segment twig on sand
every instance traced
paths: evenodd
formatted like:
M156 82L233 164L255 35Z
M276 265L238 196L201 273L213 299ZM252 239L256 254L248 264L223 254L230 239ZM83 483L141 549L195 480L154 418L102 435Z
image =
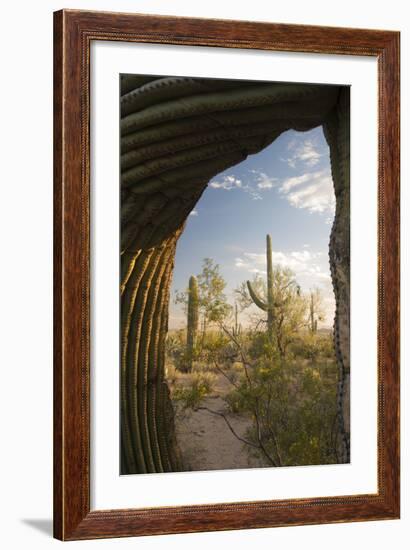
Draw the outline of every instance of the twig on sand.
M202 407L197 407L196 411L197 410L203 410L215 415L219 416L224 419L225 422L232 433L236 438L245 444L255 448L259 449L259 445L257 445L243 438L236 433L231 424L227 418L223 413L215 411L204 406L200 406Z

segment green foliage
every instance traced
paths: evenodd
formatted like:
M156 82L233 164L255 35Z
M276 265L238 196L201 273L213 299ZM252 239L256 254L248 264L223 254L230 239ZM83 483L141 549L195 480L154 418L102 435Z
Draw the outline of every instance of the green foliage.
M180 330L172 334L168 333L166 339L166 352L168 356L174 357L182 352L184 347L183 340L183 331Z
M292 342L290 347L290 351L294 357L305 359L315 362L319 359L326 359L335 360L335 356L333 338L332 334L306 331L304 333L300 333Z
M254 360L258 360L263 358L267 360L274 360L278 361L280 357L277 347L266 332L260 332L256 331L248 336L248 351L250 359Z
M212 392L213 387L215 380L215 375L208 372L196 372L192 374L190 382L188 386L178 385L173 392L173 399L176 401L181 403L184 409L196 409L204 398Z
M167 358L171 359L173 365L178 371L183 372L187 370L186 368L188 360L187 348L186 343L186 331L180 330L176 332L167 335L166 344L166 352ZM191 352L191 361L195 360L197 356L197 350L195 346Z
M221 353L225 348L230 346L230 341L226 334L220 331L212 330L207 332L202 348L203 355L205 360L211 360L211 356L215 354Z
M320 353L322 357L327 358L335 362L336 358L334 344L333 333L324 334L319 334L318 337L319 342L318 342Z
M273 464L279 466L336 463L337 459L334 444L334 430L336 414L336 383L337 376L335 363L308 368L297 363L291 364L270 360L263 357L242 376L240 381L227 397L227 401L232 411L251 414L255 421L248 434L248 439L259 447L259 452Z
M180 404L178 411L196 410L210 393L218 376L218 388L224 388L223 397L231 414L240 414L252 421L244 439L231 427L231 431L267 464L281 466L337 463L336 439L337 435L337 392L338 374L332 335L317 326L323 318L320 291L316 289L307 295L303 295L292 271L272 263L271 237L267 236L267 253L268 275L266 281L258 276L237 288L234 308L229 305L224 293L226 285L217 265L209 258L204 260L201 273L195 278L191 276L189 290L177 294L175 302L184 304L187 314L187 330L176 333L167 340L167 354L174 368L167 376L171 383L173 401ZM255 303L262 313L252 325L242 331L238 314ZM201 322L201 336L197 335L198 316Z
M227 302L227 298L224 292L226 286L226 282L220 272L220 268L219 264L215 264L211 258L205 258L203 261L202 271L198 276L198 282L200 298L200 303L203 310L205 319L210 322L217 322L221 321L230 313L231 307Z
M197 275L198 291L198 306L201 319L202 329L202 334L201 339L203 342L208 325L212 323L220 323L229 316L232 308L227 302L227 298L224 292L226 286L226 282L220 272L219 264L215 264L213 260L209 258L204 258L201 273ZM176 291L175 302L183 305L187 311L188 308L189 288L185 291L181 292Z

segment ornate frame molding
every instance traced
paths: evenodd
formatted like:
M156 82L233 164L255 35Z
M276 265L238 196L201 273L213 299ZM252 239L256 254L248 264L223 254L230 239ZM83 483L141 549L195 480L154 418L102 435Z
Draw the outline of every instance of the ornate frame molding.
M399 32L383 31L153 16L145 15L64 10L54 13L54 240L54 533L57 538L67 540L279 526L398 518L400 505L399 446L399 125ZM378 494L226 504L171 507L145 509L91 511L89 493L89 399L89 215L89 81L91 40L106 40L318 53L333 53L376 57L378 61L379 97L379 156L378 179L379 194L378 221L379 225L378 246L379 268L378 297L378 471L379 489Z

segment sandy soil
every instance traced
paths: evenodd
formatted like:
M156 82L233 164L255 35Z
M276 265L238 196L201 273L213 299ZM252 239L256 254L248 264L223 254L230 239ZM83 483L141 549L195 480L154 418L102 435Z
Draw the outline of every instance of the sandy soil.
M196 410L183 415L178 411L176 417L176 425L177 437L180 448L185 469L193 471L204 470L217 470L259 467L264 466L258 458L251 455L248 447L233 435L223 418L204 410ZM230 413L222 397L230 389L229 382L220 374L217 379L213 393L202 401L201 406L209 408L213 411L223 413L228 419L236 433L241 437L246 438L246 430L252 423L250 418L236 414Z

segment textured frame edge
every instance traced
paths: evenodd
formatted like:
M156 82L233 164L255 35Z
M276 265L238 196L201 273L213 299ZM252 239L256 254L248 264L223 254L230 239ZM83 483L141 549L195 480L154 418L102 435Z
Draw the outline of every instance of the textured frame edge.
M143 535L375 520L400 518L399 395L399 135L399 48L400 36L398 32L221 20L66 10L54 13L54 536L61 540L72 540ZM375 56L378 60L379 112L378 223L379 227L378 246L379 279L378 288L378 472L379 490L377 494L333 497L139 509L90 511L89 486L89 192L89 45L92 39L190 45Z

